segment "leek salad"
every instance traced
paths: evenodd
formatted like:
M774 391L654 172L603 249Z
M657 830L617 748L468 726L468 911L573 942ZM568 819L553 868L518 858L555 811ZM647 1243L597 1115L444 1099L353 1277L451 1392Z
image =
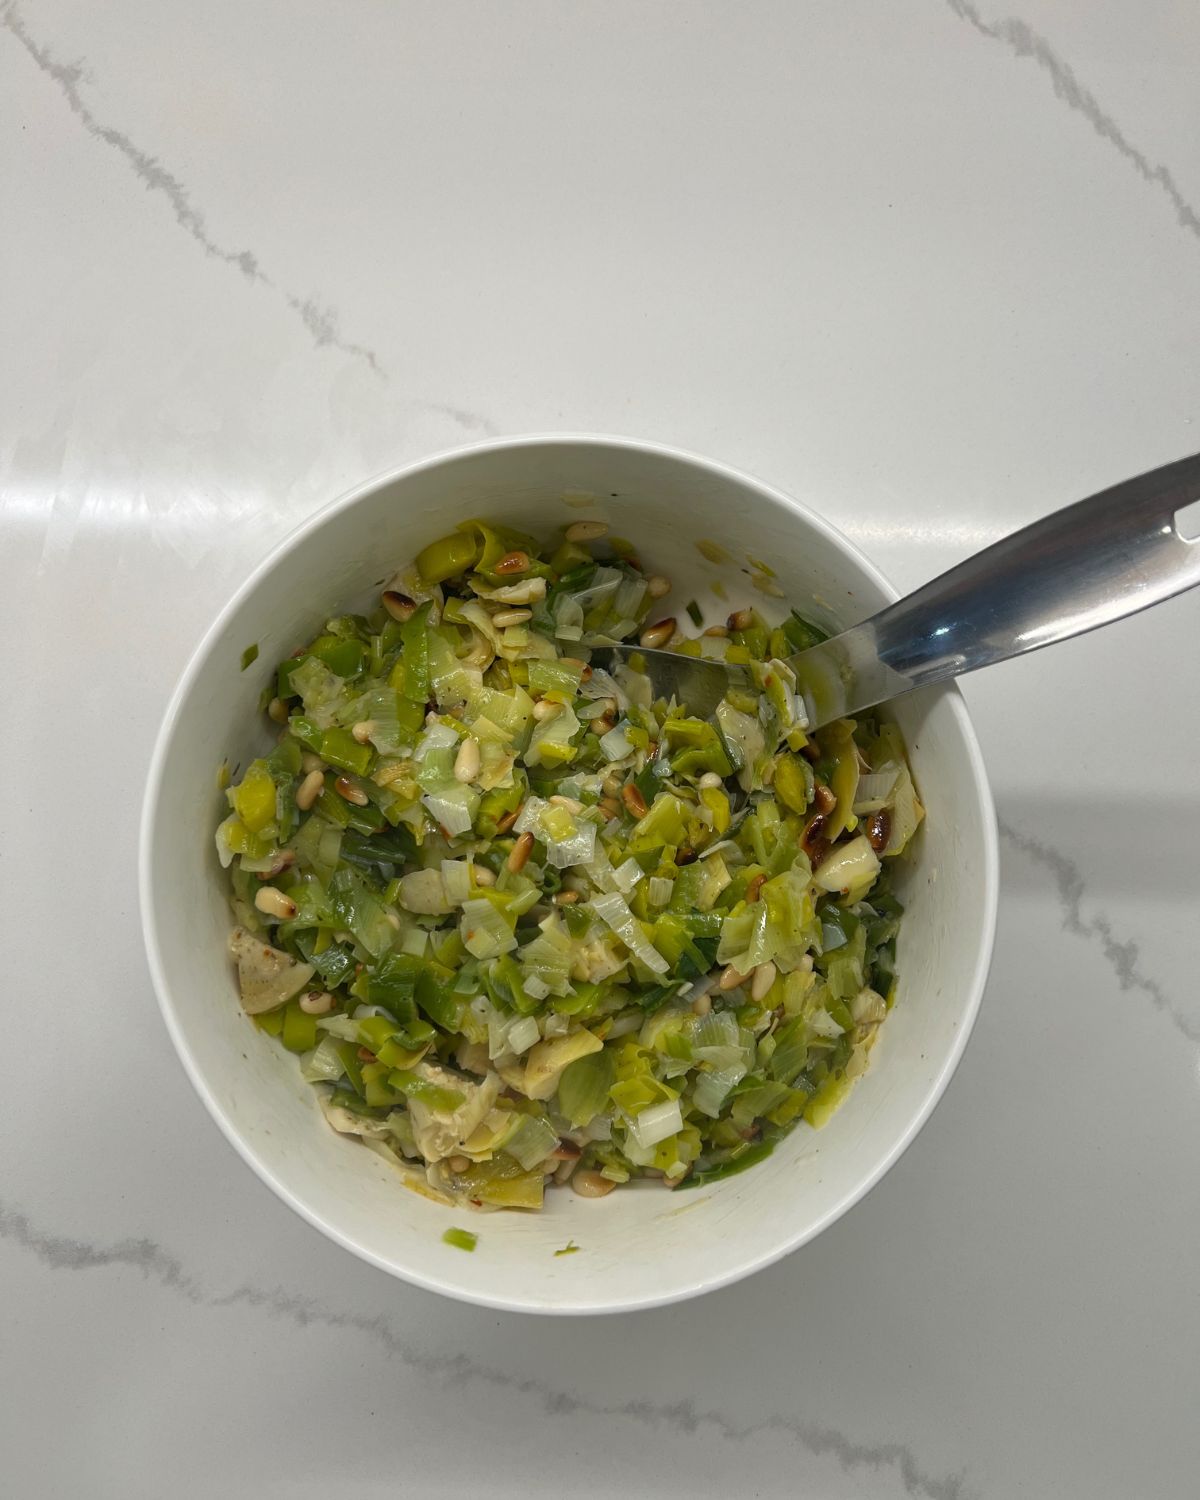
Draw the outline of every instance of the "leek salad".
M582 521L545 546L492 523L472 522L427 548L392 581L371 613L337 615L280 665L263 701L278 742L225 791L230 809L215 835L237 922L230 941L245 1012L295 1057L330 1125L388 1158L416 1190L462 1207L537 1209L555 1184L595 1198L640 1177L678 1188L712 1182L760 1161L797 1122L822 1127L864 1068L893 998L900 906L890 887L890 861L905 849L923 815L898 730L867 715L810 734L787 657L824 636L796 612L774 625L749 608L704 631L699 605L689 604L693 639L660 615L668 580L645 576L631 546ZM758 691L730 691L710 722L689 715L686 703L654 701L636 652L614 673L587 665L591 646L631 640L748 665Z

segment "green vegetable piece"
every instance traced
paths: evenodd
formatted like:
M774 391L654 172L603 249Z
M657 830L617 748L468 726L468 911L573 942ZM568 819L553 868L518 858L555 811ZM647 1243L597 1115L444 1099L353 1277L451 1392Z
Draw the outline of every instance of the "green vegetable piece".
M339 677L350 678L360 674L365 664L367 649L361 641L330 635L323 635L313 642L310 653L323 663Z
M441 538L425 547L417 556L415 564L422 582L430 586L435 585L462 574L474 567L482 552L482 543L477 535L467 532L457 532Z
M442 1243L467 1252L474 1252L478 1242L478 1234L456 1227L450 1227L442 1235Z
M317 1045L317 1018L302 1011L297 1000L290 1000L283 1011L281 1038L283 1046L289 1051L299 1054L309 1051Z
M581 1249L572 1239L563 1247L554 1251L553 1253L555 1257L563 1256L576 1253Z
M607 1107L609 1092L616 1080L616 1064L614 1054L607 1048L576 1059L564 1071L558 1085L558 1106L574 1128L582 1128Z
M358 743L348 729L334 727L327 730L322 734L320 756L334 767L361 776L365 775L374 757L374 751L370 745Z
M242 652L240 670L244 671L257 660L259 653L259 645L256 643L249 646Z
M404 698L411 702L424 705L430 697L430 646L428 620L432 607L430 602L425 602L401 628L404 672L403 684L400 690Z
M793 754L783 754L777 760L773 788L775 796L791 811L803 815L812 800L815 788L815 781L810 764L801 757Z

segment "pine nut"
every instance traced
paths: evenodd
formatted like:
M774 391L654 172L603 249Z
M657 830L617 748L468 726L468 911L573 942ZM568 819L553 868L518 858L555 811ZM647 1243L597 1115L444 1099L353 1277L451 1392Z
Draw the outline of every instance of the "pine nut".
M727 638L729 633L725 626L717 625L708 628L703 632L704 636L721 639Z
M616 714L605 712L590 721L589 728L598 737L602 737L616 726Z
M368 744L378 726L372 719L355 723L351 729L352 736L358 744Z
M552 899L554 905L561 906L575 904L580 900L580 894L577 890L565 889L556 893Z
M507 833L513 826L518 819L523 809L524 805L522 802L521 806L505 814L497 820L497 834Z
M643 630L639 638L639 644L646 649L660 648L666 644L674 633L676 628L676 621L674 617L668 617Z
M609 797L615 798L620 795L621 787L621 781L615 772L609 772L605 777L602 783L602 789L605 795Z
M615 799L606 797L600 800L598 804L600 810L608 820L619 816L621 810L620 805Z
M474 883L477 888L487 888L496 885L496 875L489 867L481 865L474 865L473 869Z
M573 816L582 812L583 804L575 799L561 794L551 795L548 800L550 804L567 809Z
M710 771L703 774L699 779L697 784L699 788L703 790L716 789L721 787L723 783L722 778L718 773Z
M887 809L882 809L870 815L866 824L866 835L873 850L877 853L882 852L889 842L891 830L891 815Z
M758 965L754 972L751 988L751 999L756 1003L763 1000L774 983L777 976L777 969L774 962L769 960Z
M472 1164L469 1158L460 1154L455 1154L448 1158L447 1165L452 1172L459 1175L468 1171Z
M646 580L647 591L650 597L654 599L662 598L670 592L672 587L671 581L663 575L653 575Z
M511 575L526 572L530 566L530 559L524 551L514 550L504 555L494 566L493 571L499 575Z
M562 710L563 705L556 701L546 698L541 698L533 706L533 716L535 720L542 722L557 716Z
M306 775L315 770L325 771L325 764L318 755L310 751L303 751L301 758L301 771Z
M500 611L492 616L492 624L498 628L502 628L524 624L532 618L532 611L525 608L514 608Z
M833 810L837 802L837 797L829 787L824 785L817 785L814 792L813 804L817 812L821 814L827 814Z
M279 724L287 724L289 716L288 706L280 697L273 697L270 702L267 709L268 715L273 721Z
M297 911L296 903L273 886L262 886L255 894L255 905L257 909L267 915L283 920L289 920L295 916Z
M260 880L268 880L280 874L294 863L296 856L294 849L284 848L277 852L269 869L260 875Z
M766 879L765 873L761 872L751 878L747 885L745 900L750 904L759 901L762 886Z
M324 1015L334 1008L335 1001L334 996L327 992L311 991L302 995L299 1000L299 1007L303 1012L313 1015Z
M600 1172L589 1169L576 1172L571 1179L572 1186L578 1195L590 1198L604 1197L618 1185L610 1179L603 1177Z
M689 847L681 845L678 849L674 858L674 862L677 867L683 867L695 862L698 857L697 852Z
M694 1014L698 1017L703 1017L709 1014L711 1010L711 995L707 992L696 997L692 1004L691 1008Z
M385 590L382 595L382 603L389 615L395 620L402 623L407 622L416 611L416 604L412 599L402 593L392 590Z
M453 769L454 778L461 783L470 783L479 775L481 764L481 753L479 741L472 736L468 736L461 743L456 756Z
M745 983L746 976L738 972L733 966L729 965L724 970L719 981L719 988L723 991L731 990Z
M608 524L601 521L588 521L584 520L572 524L567 527L564 533L566 541L573 543L578 543L594 541L606 535L609 530Z
M630 814L639 820L647 814L647 805L642 794L635 784L628 783L622 788L621 797Z
M517 873L524 867L528 860L533 847L534 839L533 833L527 830L519 836L508 857L506 864L508 870L513 873Z
M727 626L730 631L745 631L753 626L753 611L748 609L743 609L730 614L727 620Z
M368 795L345 775L338 777L335 782L335 791L347 801L356 806L366 806L369 801Z
M299 810L308 811L312 807L324 787L324 774L322 769L314 768L302 780L295 794L296 803Z

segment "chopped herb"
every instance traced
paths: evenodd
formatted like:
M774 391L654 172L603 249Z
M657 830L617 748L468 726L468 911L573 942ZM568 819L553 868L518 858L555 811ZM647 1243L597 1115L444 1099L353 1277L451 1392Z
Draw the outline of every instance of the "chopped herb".
M241 670L244 671L256 661L259 655L259 645L256 643L246 647L241 656Z
M703 624L703 615L698 603L694 600L690 600L685 607L688 615L694 625L698 628Z
M478 1242L478 1237L475 1233L458 1228L453 1227L446 1230L442 1237L443 1243L467 1252L473 1252Z
M565 1246L553 1252L556 1257L577 1253L580 1247L572 1240Z

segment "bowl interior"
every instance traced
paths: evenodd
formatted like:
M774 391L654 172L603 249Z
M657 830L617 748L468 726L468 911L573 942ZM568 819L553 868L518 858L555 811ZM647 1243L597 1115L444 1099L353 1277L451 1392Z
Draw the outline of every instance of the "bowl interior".
M995 906L995 844L990 801L975 740L957 692L943 689L902 700L896 710L929 817L898 883L908 909L899 941L900 997L874 1051L871 1068L823 1132L800 1125L765 1164L710 1188L670 1193L650 1184L595 1202L557 1191L541 1215L456 1213L407 1191L382 1159L327 1129L293 1059L241 1015L225 944L231 920L211 834L223 808L215 777L222 761L242 766L270 742L257 702L276 662L309 637L324 615L365 604L396 567L463 518L489 515L540 535L581 517L604 519L635 544L646 567L675 581L664 615L696 599L711 624L742 603L769 603L751 585L757 563L768 562L786 599L829 625L850 625L888 600L889 589L849 545L809 513L752 480L670 451L597 440L520 441L464 451L364 487L307 523L254 574L207 636L186 672L165 724L147 796L142 877L150 959L169 1027L192 1079L227 1136L262 1177L312 1222L372 1262L426 1287L497 1306L538 1311L604 1311L674 1300L728 1282L804 1242L852 1203L900 1153L935 1102L964 1044L986 976ZM450 1223L467 1223L482 1236L473 1256L440 1243ZM258 645L258 661L241 672L242 651ZM571 1239L582 1253L554 1256Z

